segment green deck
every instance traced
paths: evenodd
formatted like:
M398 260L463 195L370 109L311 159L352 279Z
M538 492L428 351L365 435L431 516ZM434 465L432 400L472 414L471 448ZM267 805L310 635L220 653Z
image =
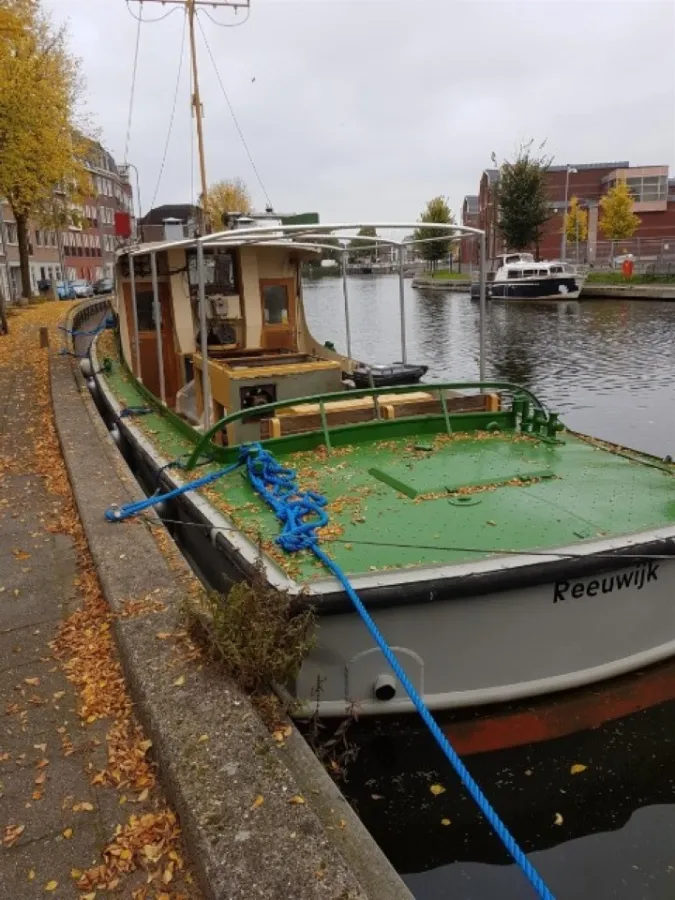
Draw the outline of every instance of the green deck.
M333 451L275 452L282 462L297 469L300 487L318 491L329 498L330 526L324 536L332 556L350 574L427 565L473 561L501 550L544 550L600 537L612 537L675 523L675 481L670 473L649 464L649 457L636 461L600 448L565 432L562 443L555 444L512 433L405 436L386 441L373 439L370 430L363 428L361 440ZM264 548L293 576L305 582L326 573L310 554L285 555L272 544L280 526L242 474L236 473L219 481L204 493L254 539L262 538ZM163 455L172 459L193 447L163 415L153 414L134 419ZM129 405L143 405L146 401L117 364L107 381L120 401Z

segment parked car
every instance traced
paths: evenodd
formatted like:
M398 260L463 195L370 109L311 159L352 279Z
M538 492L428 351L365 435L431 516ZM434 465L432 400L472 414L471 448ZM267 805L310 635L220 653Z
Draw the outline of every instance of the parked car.
M96 281L93 286L93 290L94 294L99 295L111 294L114 290L114 282L112 278L104 278Z
M84 280L77 280L77 281L70 282L76 298L84 298L91 297L95 294L91 282Z
M56 284L57 299L64 300L74 299L76 295L73 289L73 284L70 282L58 281Z

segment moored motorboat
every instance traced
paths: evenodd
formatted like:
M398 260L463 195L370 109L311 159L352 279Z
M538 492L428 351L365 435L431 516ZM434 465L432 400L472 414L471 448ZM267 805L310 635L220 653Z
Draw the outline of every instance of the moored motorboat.
M510 253L496 257L492 270L487 274L486 295L488 299L523 300L576 300L580 296L586 276L583 269L565 262L545 260L536 261L531 253ZM480 295L480 287L478 275L472 280L471 295L472 300L478 300Z

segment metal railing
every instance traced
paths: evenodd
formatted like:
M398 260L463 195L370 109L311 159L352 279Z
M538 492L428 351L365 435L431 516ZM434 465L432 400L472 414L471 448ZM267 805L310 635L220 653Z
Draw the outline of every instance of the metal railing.
M598 241L594 245L581 241L577 250L576 242L568 242L566 261L573 264L577 261L589 266L591 270L610 271L620 271L623 260L627 255L631 255L635 274L675 275L675 235L670 238L644 238L638 237L626 240Z
M325 394L320 394L291 400L287 399L268 404L240 410L223 417L200 437L185 466L186 470L191 470L201 458L208 454L208 448L213 445L213 438L232 424L254 417L258 419L272 416L277 410L310 405L318 406L321 423L321 431L327 450L331 449L331 432L344 425L331 427L328 422L326 404L363 397L372 397L377 419L381 418L379 396L422 392L438 396L447 433L452 434L451 414L447 406L446 392L450 390L480 390L483 394L487 389L511 394L514 399L513 411L520 415L522 421L530 423L533 428L547 431L550 439L560 427L557 414L549 412L543 403L528 389L510 382L494 381L475 381L372 388L368 388ZM362 425L371 423L356 423Z

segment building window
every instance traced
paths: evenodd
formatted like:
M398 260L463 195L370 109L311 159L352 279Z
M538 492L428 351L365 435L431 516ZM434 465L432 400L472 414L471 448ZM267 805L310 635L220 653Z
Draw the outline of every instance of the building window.
M626 182L635 202L660 202L667 201L668 195L668 179L667 175L657 176L629 177ZM607 189L609 190L616 186L616 180L610 180L607 185Z
M37 229L35 231L35 240L36 246L41 247L42 245L42 234L41 230Z
M17 227L15 222L6 222L5 225L6 231L6 235L7 243L12 244L18 244Z

